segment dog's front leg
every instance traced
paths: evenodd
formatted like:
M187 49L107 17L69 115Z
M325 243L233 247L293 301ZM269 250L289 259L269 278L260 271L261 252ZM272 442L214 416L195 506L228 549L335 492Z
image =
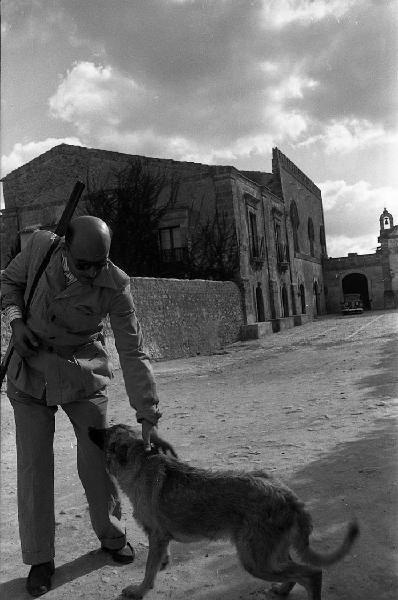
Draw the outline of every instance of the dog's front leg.
M129 598L136 600L142 599L148 591L154 587L156 576L167 553L169 538L163 536L158 533L151 532L149 535L149 548L145 571L144 579L140 585L130 585L123 590L123 595Z

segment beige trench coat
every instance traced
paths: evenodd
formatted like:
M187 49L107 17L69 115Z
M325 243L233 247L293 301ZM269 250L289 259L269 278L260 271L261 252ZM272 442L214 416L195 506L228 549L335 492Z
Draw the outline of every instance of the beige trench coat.
M111 262L99 274L92 285L86 285L76 282L66 287L62 263L63 240L61 240L37 286L27 318L27 324L40 341L39 352L32 358L24 359L14 352L7 372L8 379L19 389L37 398L42 396L45 386L48 405L61 404L89 397L108 384L113 375L110 360L101 339L105 316L109 315L130 403L136 410L138 422L144 418L155 425L160 415L157 408L158 400L154 378L149 359L143 349L143 336L137 320L131 295L129 277ZM37 231L32 236L24 250L13 259L2 274L2 308L16 304L23 310L35 274L54 237L51 232Z

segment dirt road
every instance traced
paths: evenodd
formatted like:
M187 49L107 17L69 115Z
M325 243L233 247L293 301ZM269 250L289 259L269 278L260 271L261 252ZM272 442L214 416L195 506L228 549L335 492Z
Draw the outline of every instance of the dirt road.
M398 407L397 346L398 313L389 311L349 317L329 317L256 341L234 344L218 355L155 363L163 414L160 431L173 442L181 457L193 464L215 468L251 469L261 467L279 473L311 508L315 525L314 546L324 549L332 548L340 539L345 522L355 514L361 523L361 536L351 555L324 573L324 600L392 600L398 597L397 459L394 417ZM56 451L56 493L57 549L54 588L44 598L51 600L115 600L125 586L142 578L147 549L145 537L131 520L131 508L124 502L127 531L137 550L135 565L115 566L98 549L98 543L90 527L84 494L75 469L76 445L72 428L61 409L57 414ZM147 599L206 600L264 600L273 598L269 584L250 578L238 564L232 547L227 542L172 544L173 563L158 577L157 585ZM28 568L21 564L16 513L16 484L13 418L7 399L2 397L2 498L1 573L0 596L2 600L24 600L29 598L24 588ZM111 389L110 415L113 421L134 424L134 416L125 397L121 376L119 372ZM305 591L297 585L289 596L293 600L306 600Z

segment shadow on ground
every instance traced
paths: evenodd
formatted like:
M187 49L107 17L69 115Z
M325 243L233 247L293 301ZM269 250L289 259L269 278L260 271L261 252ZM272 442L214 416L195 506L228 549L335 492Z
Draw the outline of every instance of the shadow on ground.
M325 587L336 594L326 597L355 600L391 600L398 597L398 578L396 550L398 541L397 519L398 495L396 474L397 438L395 424L386 419L376 421L374 431L349 442L339 444L333 452L307 466L296 473L289 483L292 487L307 504L313 516L314 524L314 547L327 550L338 544L344 531L344 524L354 516L359 520L361 535L350 556L327 571L325 575Z
M386 419L380 419L375 424L374 430L352 441L340 444L332 452L309 464L294 475L288 483L306 503L313 517L314 533L312 544L319 552L333 550L342 540L347 522L353 518L358 518L361 534L350 555L341 562L324 571L324 597L330 600L393 600L398 597L398 584L396 551L398 540L397 520L398 514L398 491L394 474L396 470L396 431L393 423ZM194 595L197 600L243 600L276 598L269 591L270 583L263 584L244 573L228 544L207 544L203 543L192 545L174 544L173 563L183 568L189 581L190 568L200 561L203 566L198 580L191 581L190 585L181 585L180 576L173 598L180 600ZM298 585L289 595L292 600L304 600L307 593ZM164 584L159 576L158 588L164 589Z
M386 396L392 398L397 397L398 391L398 379L397 362L392 357L398 356L398 340L395 335L388 338L382 348L379 361L375 366L375 371L367 376L362 378L357 384L360 389L370 388L367 397L372 398L381 398Z
M56 572L52 581L52 588L53 590L70 582L76 580L102 568L104 566L110 563L111 558L102 552L89 552L77 558L56 568ZM0 598L3 600L23 600L31 598L25 588L26 582L26 578L15 578L0 585ZM30 566L26 566L26 573L28 574Z
M306 503L313 516L314 524L313 546L322 551L333 549L342 539L346 522L355 516L360 523L361 535L351 554L342 561L324 572L324 597L330 600L393 600L398 596L397 564L394 554L398 543L397 522L398 493L393 475L396 471L396 436L393 423L384 418L375 423L374 430L352 441L340 444L330 453L309 464L294 475L288 483ZM270 584L253 579L239 566L232 547L225 542L215 543L201 542L197 544L172 544L172 564L165 572L160 574L153 597L182 600L192 596L197 600L267 600L275 597L269 592ZM99 580L100 574L93 573L109 563L108 557L100 552L90 552L57 568L51 597L57 598L57 589L67 584L67 588L85 589L81 578L91 573ZM138 581L143 574L146 551L142 550L132 572L131 567L121 568L116 577L117 593L133 580ZM17 578L0 585L0 597L9 600L24 600L29 598L25 588L25 579ZM298 585L290 594L291 600L304 600L307 594Z

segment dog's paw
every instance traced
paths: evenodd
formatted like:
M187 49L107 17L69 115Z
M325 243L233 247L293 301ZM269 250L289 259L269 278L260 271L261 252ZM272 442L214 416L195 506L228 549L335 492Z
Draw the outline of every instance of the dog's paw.
M135 600L139 600L143 598L146 592L141 586L142 585L135 585L133 584L123 589L122 594L124 597Z

